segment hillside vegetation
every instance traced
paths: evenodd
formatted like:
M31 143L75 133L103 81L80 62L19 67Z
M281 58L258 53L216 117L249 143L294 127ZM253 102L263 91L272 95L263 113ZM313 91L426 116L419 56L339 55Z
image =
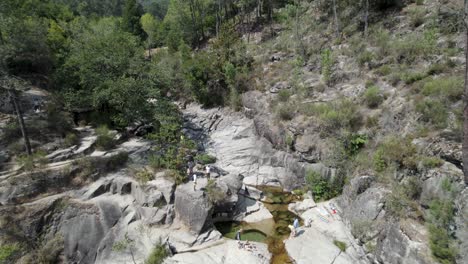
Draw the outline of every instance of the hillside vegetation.
M462 237L466 223L462 192L464 188L461 155L461 145L463 133L464 47L463 2L453 0L270 0L266 1L176 0L26 0L1 0L0 5L0 80L1 138L0 163L16 164L27 172L48 164L44 157L51 152L44 146L59 137L62 147L75 146L78 140L74 127L89 125L97 129L97 149L105 151L115 146L118 140L110 130L116 130L127 136L138 127L151 124L151 130L143 136L155 143L158 149L149 159L152 169L169 169L178 184L185 173L185 157L197 150L197 144L183 135L180 108L193 101L207 108L226 107L254 118L258 129L277 149L286 151L306 162L324 164L335 172L332 178L309 170L300 192L312 191L316 200L327 200L341 195L364 175L372 178L372 186L383 191L381 209L385 212L369 222L350 220L349 226L368 254L384 255L379 237L384 223L414 223L423 245L421 263L455 263L466 260L468 242ZM13 114L21 111L6 110L11 98L20 98L31 87L46 92L50 99L42 107L44 114L25 118L26 136L22 125ZM6 240L0 243L0 263L17 260L25 249ZM82 171L89 170L83 182L90 179L93 170L91 161L83 160ZM142 170L137 173L139 181L146 182L152 177ZM44 254L40 241L34 241L36 255ZM151 258L159 258L156 251ZM48 260L40 263L56 263Z

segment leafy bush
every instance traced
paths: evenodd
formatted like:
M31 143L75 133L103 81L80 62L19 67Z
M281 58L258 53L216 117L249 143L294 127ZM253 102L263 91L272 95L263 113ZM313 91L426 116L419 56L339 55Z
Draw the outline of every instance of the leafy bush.
M63 143L65 147L69 147L80 144L79 143L79 139L78 136L74 133L67 133L64 139L64 141Z
M205 153L206 154L198 154L195 158L195 160L199 162L204 165L208 164L212 164L216 162L216 157L213 156Z
M308 171L306 175L306 182L309 189L312 193L315 200L317 201L324 200L328 200L336 196L340 193L342 189L342 185L330 182L323 178L318 172L314 171Z
M443 103L437 100L428 99L424 99L416 104L416 111L421 114L421 120L425 122L431 123L433 125L438 128L442 128L446 127L448 116L448 111L447 106Z
M447 99L453 102L455 102L461 99L463 94L463 79L458 77L448 77L446 78L439 78L426 82L423 88L422 93L426 96L439 97L437 98Z
M382 57L388 56L390 54L391 50L391 41L389 31L381 28L380 28L373 35L373 39L374 45L378 47L379 49L379 55Z
M346 247L347 247L346 243L338 240L334 240L333 242L340 250L340 251L344 252L346 251Z
M375 108L377 107L383 102L384 98L383 94L380 92L380 88L374 85L373 85L366 90L364 94L364 100L369 108Z
M144 264L162 264L164 261L169 255L169 253L164 245L160 242L157 244L156 244L148 257L145 261Z
M421 33L412 34L404 38L395 41L392 45L392 49L396 57L400 62L404 62L411 63L418 58L422 56L426 56L437 53L437 36L435 30L427 30L420 34Z
M343 141L343 146L348 156L353 156L357 154L365 145L368 141L367 137L366 135L358 134L351 134L343 138L342 143Z
M114 147L115 145L112 134L110 132L107 126L104 125L99 127L96 130L97 137L96 144L97 148L101 150L108 150Z
M86 181L94 172L95 170L95 166L92 159L89 157L83 157L85 158L78 159L73 162L73 166L74 164L79 170L77 175L82 181Z
M42 264L57 263L59 259L59 257L62 252L64 248L64 243L63 236L61 235L56 235L53 239L49 240L46 241L44 245L43 245L37 250L36 255L37 261Z

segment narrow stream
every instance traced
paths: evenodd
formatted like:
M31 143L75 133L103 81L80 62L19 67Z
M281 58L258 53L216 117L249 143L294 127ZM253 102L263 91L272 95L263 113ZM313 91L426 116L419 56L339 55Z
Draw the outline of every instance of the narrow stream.
M290 193L285 192L279 187L260 187L256 187L263 192L264 196L263 203L273 216L273 223L271 220L254 223L236 222L224 222L215 224L217 228L225 237L234 239L237 231L241 228L245 231L242 234L242 240L246 240L267 243L269 252L272 254L271 264L278 264L293 263L292 259L288 255L283 241L289 237L290 233L288 226L292 224L296 215L288 210L289 203L295 202L300 200L300 198Z

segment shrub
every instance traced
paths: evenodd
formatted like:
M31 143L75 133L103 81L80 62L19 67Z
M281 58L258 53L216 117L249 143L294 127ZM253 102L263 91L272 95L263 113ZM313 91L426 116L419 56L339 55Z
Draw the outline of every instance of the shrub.
M450 226L453 225L453 221L454 211L453 202L449 200L434 199L430 204L429 209L429 232L430 248L435 259L444 264L449 264L456 263L457 251L454 244L454 240L450 233Z
M439 63L434 63L436 64L431 64L428 70L427 69L427 74L430 75L435 75L440 74L448 70L448 66L447 64Z
M278 108L277 113L278 117L282 120L290 120L294 118L294 114L295 110L293 106L289 104L285 104L287 105L280 105Z
M374 164L376 171L383 171L389 166L393 164L397 165L398 167L402 167L412 169L416 167L415 159L416 149L409 138L403 138L392 136L385 139L378 147L374 155Z
M215 163L216 161L216 157L213 156L208 154L198 154L195 158L195 160L204 165L209 164Z
M16 244L4 244L0 246L0 263L13 263L13 262L12 258L17 254L20 252L20 248L18 244L14 243Z
M74 133L67 133L64 139L64 141L63 143L65 147L69 147L80 144L79 143L79 139L78 136Z
M157 244L156 244L148 257L145 261L144 264L162 264L164 261L169 255L169 253L164 245L160 242Z
M341 192L342 186L341 184L332 183L323 178L318 172L312 170L307 172L306 177L306 181L308 188L312 193L315 200L317 201L324 200L328 200L336 196Z
M361 124L361 116L359 112L356 104L349 100L344 99L325 105L318 105L317 109L319 114L319 117L321 121L320 124L324 131L328 133L334 133L338 132L342 128L351 130L357 127Z
M424 4L424 0L416 0L415 3L416 1L416 5L423 5Z
M377 107L383 102L384 98L384 97L380 91L380 88L374 85L373 85L366 90L364 94L364 100L369 108L375 108Z
M334 61L332 52L330 49L326 49L322 51L321 56L321 71L323 78L324 82L328 84L330 83L332 74L333 74L333 69Z
M424 168L428 168L429 169L439 167L443 165L443 160L437 157L423 157L421 161Z
M410 35L406 37L395 41L392 45L393 52L395 52L395 56L402 62L412 63L415 59L421 56L427 56L433 54L437 52L437 36L435 30L425 30L422 34L418 33Z
M442 128L446 127L448 116L448 110L446 105L441 102L437 100L428 99L424 99L416 104L416 111L421 114L421 120L429 123L433 125L438 128Z
M411 84L415 82L419 81L427 77L427 74L423 72L405 72L405 73L401 75L401 79L406 83L404 84Z
M379 53L381 57L383 57L388 56L391 50L391 46L390 35L388 31L388 30L383 29L379 29L375 32L373 40L375 44L379 49Z
M96 144L97 148L101 150L108 150L114 147L115 145L112 134L110 132L107 126L104 125L99 127L96 130L97 137Z
M351 134L343 138L342 143L343 141L343 146L348 156L353 156L357 154L365 145L368 141L367 137L366 135L358 134Z
M453 102L455 102L461 99L463 94L463 82L464 82L462 78L454 77L449 77L447 78L439 78L426 82L423 88L422 93L426 96L439 97L437 98L447 99Z
M340 251L344 252L346 251L346 247L347 247L346 243L338 240L334 240L333 242L340 250Z
M289 99L291 95L291 92L289 90L283 89L279 91L278 96L278 100L281 102L287 102Z

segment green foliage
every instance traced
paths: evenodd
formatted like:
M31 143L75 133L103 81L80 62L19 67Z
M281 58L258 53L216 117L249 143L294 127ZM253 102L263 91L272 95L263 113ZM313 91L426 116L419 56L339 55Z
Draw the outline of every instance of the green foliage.
M346 243L338 240L334 240L333 242L340 250L340 251L344 252L346 251L346 247L347 247Z
M20 247L19 245L15 243L16 244L4 244L0 246L0 262L3 263L9 263L11 260L12 262L12 257L18 253L19 253L20 249Z
M103 125L96 129L97 138L96 143L96 147L101 150L108 150L114 147L115 146L115 142L114 141L113 136L107 126Z
M427 74L424 72L405 72L400 76L403 81L407 84L411 84L421 80L427 77Z
M438 53L437 46L437 32L432 29L428 29L421 33L411 34L403 38L395 40L392 46L392 50L393 52L400 62L412 63L418 58L432 54Z
M433 125L437 128L442 128L446 127L448 116L448 110L445 104L438 100L428 99L423 100L416 103L416 111L421 114L421 120L429 123Z
M333 186L317 172L313 171L308 171L306 175L306 182L309 188L309 189L312 193L315 201L326 200L328 200L334 197L339 194L338 190Z
M463 84L464 82L462 78L456 77L448 77L444 78L437 78L427 82L424 85L422 92L423 95L437 98L446 99L452 102L455 102L461 99L463 94Z
M353 156L357 154L365 145L368 141L368 139L366 135L358 134L350 134L342 139L344 149L346 152L348 156Z
M55 235L53 239L47 240L44 243L36 252L36 259L37 263L42 264L48 264L57 263L59 259L59 257L62 252L64 248L64 240L62 235L58 234L56 235Z
M122 31L117 20L112 18L105 18L87 23L78 19L71 24L70 49L62 67L58 69L54 77L58 85L63 87L62 92L67 110L80 109L86 109L97 110L102 115L109 115L116 126L123 127L137 120L149 120L152 114L148 100L149 90L154 84L152 79L146 75L146 70L143 61L143 51L140 46L138 38L127 32Z
M212 164L216 162L216 157L213 156L208 154L198 154L195 158L195 160L204 165L208 164Z
M381 89L377 86L373 85L367 89L364 94L364 100L369 108L376 108L384 101L384 97L380 90Z
M439 167L443 165L443 160L437 157L423 157L421 161L424 168L432 169L433 168Z
M443 73L447 71L448 70L448 66L447 64L439 63L434 63L433 65L432 63L427 71L427 74L430 75L435 75Z
M330 49L326 49L322 51L321 56L321 73L324 81L328 84L331 82L331 78L333 73L334 60L332 52Z
M449 227L453 224L454 209L452 200L445 200L435 199L430 203L429 212L429 227L428 225L429 232L430 248L435 259L444 264L449 264L456 263L457 251L455 247L454 240Z
M357 105L351 101L346 99L342 99L329 103L325 103L315 104L311 106L310 112L319 118L319 123L323 133L326 134L336 134L342 129L351 131L360 126L362 117L361 116Z
M144 36L144 33L140 23L140 18L143 14L143 10L140 4L135 0L126 0L125 5L123 9L122 20L121 25L123 30L133 34L137 36Z
M282 120L290 120L294 118L295 111L295 107L291 104L287 103L285 104L281 104L277 109L277 113L278 117Z
M374 167L376 171L381 172L387 168L392 165L402 168L415 169L417 165L415 159L416 149L409 138L403 138L394 136L390 136L385 139L377 148L376 152L374 154Z
M164 261L169 255L169 253L164 245L160 242L154 246L150 254L146 260L145 260L144 264L162 264Z

